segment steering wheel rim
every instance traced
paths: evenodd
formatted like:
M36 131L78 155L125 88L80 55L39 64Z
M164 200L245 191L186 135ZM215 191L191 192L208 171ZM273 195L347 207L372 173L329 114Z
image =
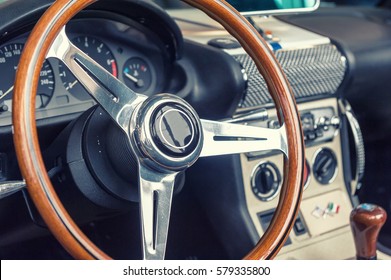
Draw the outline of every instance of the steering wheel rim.
M53 42L67 22L79 12L98 0L57 0L45 13L34 28L25 46L17 72L13 103L14 143L21 172L27 183L29 192L42 217L54 235L67 251L74 257L78 259L111 259L108 255L103 252L89 240L74 222L59 200L47 174L40 150L35 119L35 99L40 69ZM246 255L244 259L271 259L275 257L287 239L299 209L302 192L302 175L304 163L304 146L300 120L294 96L285 76L267 44L254 28L236 11L224 1L196 0L182 0L203 11L224 26L241 44L254 61L266 81L271 95L275 103L280 122L284 121L288 148L287 155L290 160L284 159L284 179L280 195L280 199L271 224L254 249Z

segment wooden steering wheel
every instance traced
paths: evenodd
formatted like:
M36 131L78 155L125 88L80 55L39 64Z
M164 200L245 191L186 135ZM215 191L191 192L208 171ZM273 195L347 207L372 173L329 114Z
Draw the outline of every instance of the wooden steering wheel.
M148 98L129 89L71 43L65 32L65 26L70 19L83 9L98 0L57 0L45 13L34 28L26 44L17 73L13 106L14 141L20 168L28 186L28 190L36 206L52 233L72 256L79 259L111 259L83 234L64 208L55 192L44 165L39 144L35 119L35 106L36 92L41 66L46 58L55 57L63 61L95 100L111 117L127 136L138 162L143 254L144 259L164 259L174 181L177 174L191 166L199 157L214 156L264 150L278 150L284 153L284 178L278 206L271 224L256 246L245 258L250 259L271 259L278 253L288 236L298 212L302 193L302 175L304 160L304 147L299 115L291 88L273 54L257 31L236 11L223 0L183 0L189 4L203 11L223 25L241 44L254 61L267 83L270 93L274 100L280 121L282 125L280 129L268 129L213 121L201 120L191 106L183 100L173 95L161 94Z

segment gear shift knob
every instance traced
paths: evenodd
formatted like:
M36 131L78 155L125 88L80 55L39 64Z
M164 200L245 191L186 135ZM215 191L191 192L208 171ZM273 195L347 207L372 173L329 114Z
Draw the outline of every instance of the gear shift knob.
M387 215L384 209L378 206L371 204L361 204L352 210L350 217L350 222L354 238L356 249L357 259L366 260L376 260L376 247L378 235L387 218Z

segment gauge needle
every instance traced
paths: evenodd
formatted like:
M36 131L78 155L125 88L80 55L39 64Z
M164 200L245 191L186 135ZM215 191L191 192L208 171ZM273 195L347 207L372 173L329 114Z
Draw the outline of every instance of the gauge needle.
M78 82L78 80L74 81L73 83L69 84L69 86L65 89L67 90L72 89Z
M124 72L125 76L135 83L137 84L139 80L135 77L126 72Z
M125 76L135 83L137 87L141 88L144 87L144 81L142 79L138 79L135 77L126 72L124 72Z
M0 95L0 100L6 97L9 93L13 91L14 87L13 85L9 90L7 90L1 97Z

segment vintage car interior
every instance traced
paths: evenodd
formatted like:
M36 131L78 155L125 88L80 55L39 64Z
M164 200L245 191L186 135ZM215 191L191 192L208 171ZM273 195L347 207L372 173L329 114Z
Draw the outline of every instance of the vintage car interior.
M223 0L99 0L0 0L0 259L71 259L75 258L154 259L240 259L244 258L309 259L391 259L391 217L391 186L391 110L391 0L269 1L257 0L227 1L242 13L243 18ZM294 10L296 4L309 6Z

